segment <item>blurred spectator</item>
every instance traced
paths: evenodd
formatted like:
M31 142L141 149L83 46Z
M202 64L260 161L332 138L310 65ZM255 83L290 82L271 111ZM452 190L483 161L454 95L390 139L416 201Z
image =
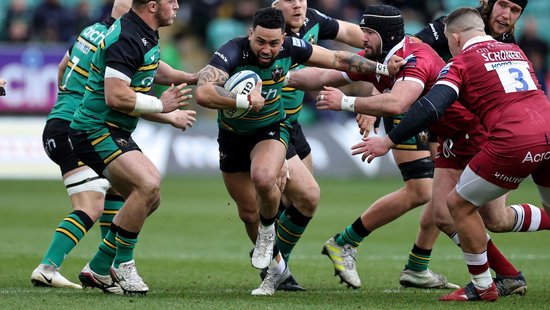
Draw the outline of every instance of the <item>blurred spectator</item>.
M59 0L45 0L36 7L32 20L31 31L32 38L38 41L47 42L68 42L74 34L74 20L70 11L61 4Z
M2 29L1 36L0 36L2 40L17 42L23 42L29 40L29 28L28 26L32 17L32 11L28 8L26 0L12 0L5 14L4 24Z
M247 29L246 24L235 18L236 13L235 10L235 6L227 2L220 5L217 10L217 17L210 21L207 26L206 35L206 46L212 52L216 51L218 48L229 40L239 36L247 36Z
M549 46L543 39L539 37L537 23L535 19L529 16L525 21L523 30L520 35L521 38L518 43L528 58L533 64L536 76L540 83L544 92L548 95L546 87L547 86L548 68L548 60Z
M191 10L191 25L190 25L192 33L196 35L197 37L202 39L206 38L206 30L209 22L215 18L217 13L217 8L221 5L222 1L218 0L190 0ZM205 44L204 40L201 44ZM232 0L231 3L236 4L232 2Z
M103 2L100 7L98 16L96 20L100 20L99 21L103 20L108 17L111 16L111 12L114 2L114 0L103 0ZM83 0L86 1L88 0Z
M74 33L79 33L86 27L93 23L91 16L91 9L88 0L81 0L73 9L74 13L74 17L75 23Z

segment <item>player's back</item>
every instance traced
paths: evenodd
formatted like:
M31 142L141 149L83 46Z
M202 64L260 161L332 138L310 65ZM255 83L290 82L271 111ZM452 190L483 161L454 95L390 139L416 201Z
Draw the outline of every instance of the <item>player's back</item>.
M69 59L60 84L58 87L58 96L55 104L51 112L48 116L48 119L57 118L68 120L72 120L74 112L82 100L85 92L85 87L89 74L90 66L93 56L96 51L99 44L104 38L109 28L115 20L111 17L101 22L96 23L87 27L80 33L75 42L68 52Z
M481 121L488 130L501 121L504 112L509 120L524 116L526 109L532 110L547 109L548 100L540 88L531 64L523 52L517 45L502 43L487 36L473 39L469 45L463 49L463 52L452 59L442 72L443 83L450 83L459 91L459 101L475 114L479 116Z

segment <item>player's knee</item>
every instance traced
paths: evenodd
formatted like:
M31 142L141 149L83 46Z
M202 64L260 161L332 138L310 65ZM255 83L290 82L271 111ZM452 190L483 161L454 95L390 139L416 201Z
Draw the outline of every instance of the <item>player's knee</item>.
M403 163L398 165L404 181L424 179L432 179L433 177L434 164L430 157L420 159ZM426 182L416 182L419 184L412 184L412 182L408 182L406 189L408 191L408 195L413 205L422 205L428 202L432 196L432 191L431 184L423 184Z
M311 186L306 190L298 196L300 198L293 199L293 203L296 208L303 214L307 216L312 216L315 212L320 201L320 190L319 186Z
M140 195L147 205L152 211L158 207L160 203L160 180L153 178L146 178L138 183L138 187L137 189L140 193Z
M261 194L269 192L275 185L276 180L276 176L271 174L266 171L262 171L264 172L252 172L251 176L251 180L253 183L257 192Z

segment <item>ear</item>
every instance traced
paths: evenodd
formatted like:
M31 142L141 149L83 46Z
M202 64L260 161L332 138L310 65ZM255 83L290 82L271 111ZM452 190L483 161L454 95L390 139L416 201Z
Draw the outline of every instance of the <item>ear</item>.
M154 13L156 13L158 9L158 3L155 1L149 1L147 4L149 12Z
M252 40L253 32L253 31L252 27L249 28L248 39L251 40Z
M456 45L459 46L460 46L460 43L461 39L460 34L456 33L451 33L451 37L452 36L454 41L456 41Z

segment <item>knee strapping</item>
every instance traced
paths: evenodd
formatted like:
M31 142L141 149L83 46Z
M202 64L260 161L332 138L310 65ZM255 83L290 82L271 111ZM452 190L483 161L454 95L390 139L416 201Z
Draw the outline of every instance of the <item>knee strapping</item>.
M433 178L434 168L434 164L433 160L429 157L424 157L426 158L419 159L412 161L403 163L398 165L403 179L405 181L412 179Z
M104 195L109 188L111 184L105 179L100 177L91 169L86 169L68 177L64 181L65 186L69 195L70 196L74 194L86 191L93 191L103 193Z

